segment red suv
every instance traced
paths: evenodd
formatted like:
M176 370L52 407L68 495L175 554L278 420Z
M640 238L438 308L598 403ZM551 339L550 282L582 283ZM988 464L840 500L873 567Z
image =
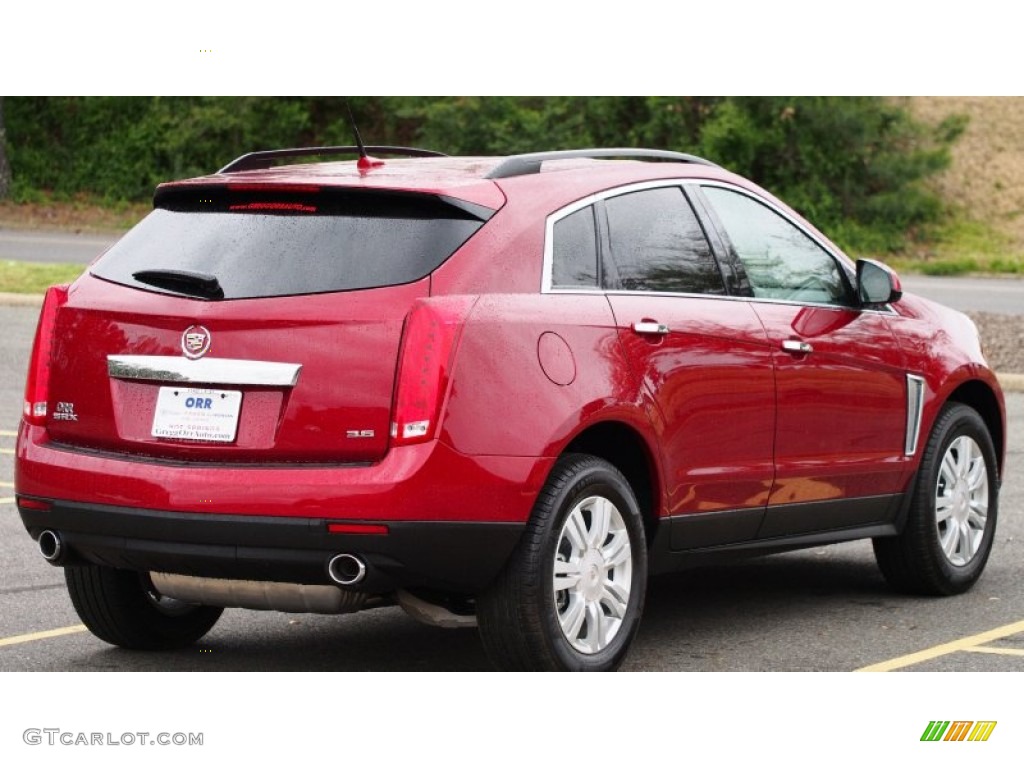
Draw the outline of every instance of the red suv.
M1005 438L1003 398L967 317L902 291L895 275L876 261L851 261L800 216L756 185L697 157L654 150L576 150L505 157L446 157L419 150L375 147L394 159L276 165L283 158L353 152L349 147L247 154L212 176L160 185L150 214L71 285L50 288L40 315L17 446L16 493L21 518L47 560L63 567L74 607L95 636L121 647L161 649L191 644L211 629L225 606L335 614L397 603L422 620L451 627L478 622L487 653L504 669L613 669L621 663L639 625L648 575L733 558L871 537L884 576L899 590L931 594L961 593L981 575L993 542Z

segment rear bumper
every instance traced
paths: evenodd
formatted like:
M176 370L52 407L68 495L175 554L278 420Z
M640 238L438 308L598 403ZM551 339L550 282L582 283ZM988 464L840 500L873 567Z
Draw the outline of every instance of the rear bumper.
M24 524L34 539L46 528L58 531L71 563L83 561L137 571L156 571L210 577L331 585L326 565L335 554L348 553L361 557L367 565L367 577L352 589L374 593L388 592L401 587L423 587L469 594L480 592L498 573L519 539L523 524L497 523L389 522L386 534L336 534L328 532L328 520L179 513L54 501L48 511L18 506Z
M391 450L379 464L358 466L229 466L174 462L85 451L48 442L45 429L22 425L16 447L15 496L48 502L48 511L19 506L24 523L34 537L48 527L60 532L71 554L96 563L138 570L157 570L201 576L330 584L326 569L329 558L340 553L358 554L368 562L368 576L359 588L380 593L397 587L420 586L471 593L480 590L499 572L514 547L554 459L547 458L463 455L439 441ZM329 534L327 524L343 522L387 525L387 534Z

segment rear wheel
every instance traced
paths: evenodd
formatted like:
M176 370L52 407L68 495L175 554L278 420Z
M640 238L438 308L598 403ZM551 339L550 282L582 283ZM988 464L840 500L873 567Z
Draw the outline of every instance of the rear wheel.
M916 481L905 527L898 537L875 539L874 544L876 558L885 577L895 589L916 594L949 595L964 592L980 577L992 549L998 509L997 461L992 439L984 422L977 412L964 404L950 403L943 408L928 440Z
M150 581L148 574L96 565L65 566L65 577L72 603L81 620L94 635L108 643L128 649L155 650L177 649L192 645L212 628L223 612L223 608L195 605L159 595Z
M628 482L612 464L590 455L568 455L559 460L537 502L523 538L501 575L478 602L478 621L484 645L493 663L503 670L611 670L619 667L637 630L643 606L647 572L646 542L639 508Z

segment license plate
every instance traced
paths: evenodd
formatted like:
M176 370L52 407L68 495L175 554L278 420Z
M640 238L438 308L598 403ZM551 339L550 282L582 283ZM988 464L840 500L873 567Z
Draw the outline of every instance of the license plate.
M212 442L231 442L235 439L242 395L241 391L233 391L165 386L159 389L151 433L153 437Z

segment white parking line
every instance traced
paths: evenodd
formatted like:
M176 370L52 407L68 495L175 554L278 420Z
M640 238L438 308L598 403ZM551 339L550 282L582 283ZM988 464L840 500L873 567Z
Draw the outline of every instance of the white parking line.
M17 432L10 431L4 430L0 430L0 437L17 437Z
M978 653L982 653L1002 655L1024 656L1024 649L1012 648L1004 648L987 646L972 647L962 649L967 652Z
M9 455L14 455L15 451L12 449L4 449L0 448L0 454Z
M85 625L75 625L66 627L4 638L0 638L0 647L18 644L55 637L87 631Z
M6 498L0 498L0 505L11 504L15 503L15 497L8 497Z
M2 481L0 481L0 488L13 488L14 484L10 482Z
M967 637L910 654L861 668L855 671L868 672L886 672L900 669L956 652L963 651L972 651L986 653L1005 653L1002 649L981 650L983 644L1024 632L1024 621L1020 621L988 631Z

